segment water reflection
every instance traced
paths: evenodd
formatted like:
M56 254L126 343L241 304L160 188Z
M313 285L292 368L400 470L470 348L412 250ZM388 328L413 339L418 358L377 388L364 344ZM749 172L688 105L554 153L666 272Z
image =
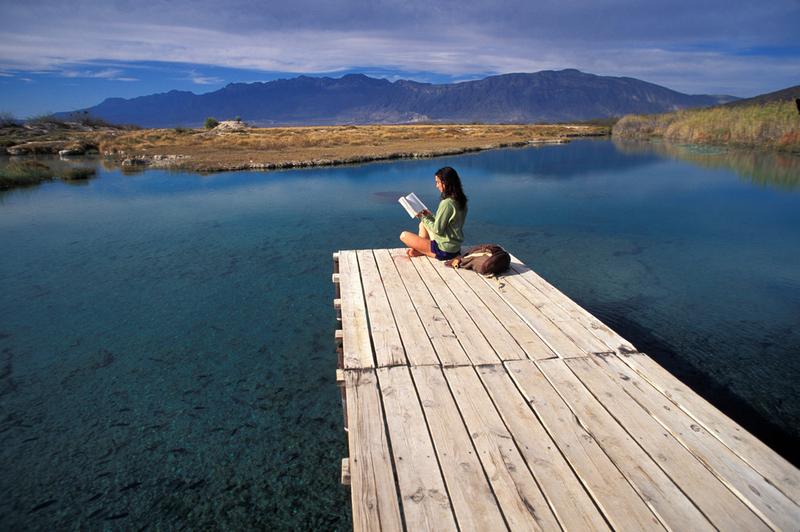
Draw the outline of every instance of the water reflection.
M658 163L660 159L659 154L652 152L627 153L616 150L605 139L575 141L569 144L569 150L564 146L545 145L507 150L497 150L478 153L460 157L459 168L468 168L482 174L500 175L512 177L565 180L585 175L588 167L595 172L619 172Z
M761 150L678 144L661 140L646 142L622 140L616 138L612 141L621 154L640 156L651 154L691 162L705 168L731 170L747 181L764 186L770 186L782 189L794 189L800 187L800 155L789 153Z

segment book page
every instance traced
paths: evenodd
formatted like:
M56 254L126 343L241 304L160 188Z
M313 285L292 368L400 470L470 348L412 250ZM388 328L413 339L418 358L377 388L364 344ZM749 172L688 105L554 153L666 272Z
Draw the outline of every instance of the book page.
M412 218L417 216L421 211L428 209L423 202L412 192L406 196L398 199L398 201L406 210Z

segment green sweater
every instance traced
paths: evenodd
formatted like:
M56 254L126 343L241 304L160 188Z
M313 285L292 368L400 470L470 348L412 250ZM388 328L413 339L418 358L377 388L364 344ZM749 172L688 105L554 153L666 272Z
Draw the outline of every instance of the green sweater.
M429 232L432 240L436 241L439 249L445 252L449 252L454 253L460 251L463 240L463 229L466 213L466 209L459 208L456 202L451 198L445 198L439 204L435 216L423 216L422 221Z

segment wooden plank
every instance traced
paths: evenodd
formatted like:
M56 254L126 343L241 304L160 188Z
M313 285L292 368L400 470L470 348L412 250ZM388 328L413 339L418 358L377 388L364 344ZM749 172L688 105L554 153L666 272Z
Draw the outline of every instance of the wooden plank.
M392 258L387 250L374 250L374 255L382 280L386 294L393 311L397 328L405 348L408 361L413 365L439 365L439 360L422 322L395 266Z
M531 360L537 360L557 357L557 355L507 303L502 297L486 284L479 274L473 271L459 269L455 271L473 291L476 295L491 311L507 330Z
M449 366L470 364L470 360L452 329L449 323L417 272L411 261L402 250L391 250L392 259L417 312L434 347L442 365Z
M511 254L511 268L523 279L539 290L555 303L567 312L570 317L581 324L604 343L612 351L620 353L629 353L638 351L633 345L618 334L589 312L560 291Z
M427 261L439 275L441 279L464 309L485 338L489 339L498 357L502 360L515 360L528 358L520 346L497 318L484 303L458 274L454 269L446 267L443 262L423 256L419 261Z
M509 373L575 472L607 519L612 528L623 530L649 530L664 529L660 522L605 453L593 436L581 424L542 373L532 361L511 361L505 363Z
M716 528L723 530L741 529L750 531L769 530L766 524L761 520L665 429L618 386L592 359L569 359L565 363L595 397L601 399L603 405L660 467L680 488L704 514Z
M339 274L342 304L343 354L344 369L373 368L374 364L366 312L366 307L363 295L357 259L355 251L340 251L340 258L339 262L340 270Z
M350 469L349 462L349 458L343 458L341 464L341 478L340 480L342 485L348 486L351 484Z
M377 369L398 481L401 502L407 530L457 530L449 499L421 407L407 366Z
M365 297L373 346L377 367L401 365L406 364L406 357L402 342L396 326L394 316L387 297L373 254L371 250L358 250L357 255Z
M718 478L761 518L774 528L789 530L795 530L800 522L800 507L785 495L770 481L757 472L712 434L684 412L615 355L599 359L604 363L608 373L623 389L645 409Z
M437 305L444 315L472 364L484 364L499 363L500 361L491 344L486 339L470 316L434 269L427 257L419 257L411 260L418 273Z
M368 371L349 371L345 373L347 397L349 458L351 478L351 494L353 514L353 526L355 531L390 530L403 530L387 437L384 428L384 416L374 370ZM340 266L345 262L344 251L340 256Z
M503 530L507 528L502 515L458 410L440 368L432 366L411 367L412 374L448 490L459 528L463 531Z
M552 440L512 381L503 366L483 366L476 369L487 390L531 471L541 487L563 529L568 530L610 530L602 515Z
M513 311L517 313L558 356L564 358L584 356L588 354L578 346L556 325L540 312L538 308L514 287L505 282L504 278L494 279L486 279L481 277L481 280L499 294Z
M774 485L789 498L796 502L800 502L800 471L790 463L676 378L647 355L633 354L619 358L692 418L699 425L718 439Z
M502 276L502 281L507 282L522 294L547 318L557 326L577 345L586 353L601 353L612 351L609 347L579 323L572 319L566 311L552 301L538 289L526 281L522 279L520 275L514 273Z
M444 373L490 482L508 524L512 530L555 530L559 528L557 521L531 472L527 467L512 438L482 385L473 367L444 368Z
M569 369L563 360L553 359L539 362L539 367L580 421L598 442L604 451L665 525L671 530L712 530L713 527L689 498L680 489L637 444L633 438L627 433L589 392Z

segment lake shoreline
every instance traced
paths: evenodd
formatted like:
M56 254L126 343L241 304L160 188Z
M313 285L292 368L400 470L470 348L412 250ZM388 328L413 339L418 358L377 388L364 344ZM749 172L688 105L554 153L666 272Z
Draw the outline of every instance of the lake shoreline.
M46 135L18 140L6 149L9 155L22 157L41 154L59 154L66 158L81 154L73 147L80 146L84 153L97 152L107 162L118 165L126 171L155 168L204 173L245 170L272 170L347 165L399 159L415 159L454 155L487 150L568 142L573 138L610 136L610 127L578 124L540 125L477 125L471 124L413 125L317 126L266 128L252 128L238 122L224 122L212 129L174 129L110 130L87 132L75 132L54 141Z

